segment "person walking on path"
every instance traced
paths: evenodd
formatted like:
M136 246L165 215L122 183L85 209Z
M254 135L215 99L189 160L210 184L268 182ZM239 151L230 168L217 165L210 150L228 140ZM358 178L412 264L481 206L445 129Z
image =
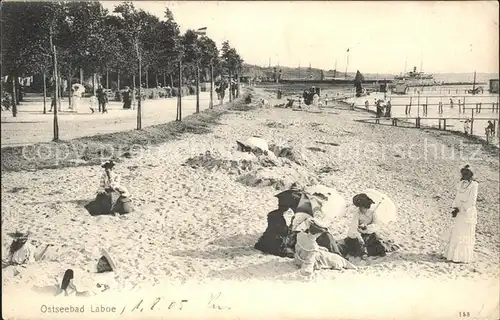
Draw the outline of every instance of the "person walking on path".
M108 101L108 98L106 93L102 85L99 85L99 86L96 92L98 101L98 108L99 112L106 113L107 113L106 105Z

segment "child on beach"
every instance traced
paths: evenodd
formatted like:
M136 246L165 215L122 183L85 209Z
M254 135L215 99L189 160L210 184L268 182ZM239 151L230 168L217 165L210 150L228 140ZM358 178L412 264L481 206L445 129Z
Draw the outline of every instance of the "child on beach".
M56 295L60 295L63 294L66 296L73 294L76 294L77 290L76 287L73 282L74 274L73 270L71 269L67 269L63 277L59 291Z
M315 270L324 269L333 269L337 270L348 269L356 269L358 268L338 254L328 252L327 249L319 246L316 241L319 236L327 231L326 227L321 226L318 222L311 218L309 229L307 231L298 233L295 248L294 263L301 268L301 274L305 276L311 276Z
M37 254L35 246L28 242L30 234L28 231L26 234L16 233L16 237L10 246L9 251L8 259L5 265L17 265L26 264L38 261L42 259L50 245L48 245Z

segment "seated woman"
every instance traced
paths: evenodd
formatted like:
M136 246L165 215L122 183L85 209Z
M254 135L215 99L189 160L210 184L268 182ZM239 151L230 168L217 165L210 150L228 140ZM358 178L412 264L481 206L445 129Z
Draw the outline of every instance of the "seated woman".
M364 259L368 256L385 256L387 252L395 251L398 247L388 242L386 243L381 239L377 232L379 231L379 226L377 223L377 217L372 206L375 202L365 194L363 193L353 197L353 203L356 208L345 241L345 247L343 251L347 254L356 257L361 257Z
M36 253L36 247L28 242L29 236L29 232L18 237L11 243L9 250L8 260L5 264L5 266L12 265L17 265L26 264L38 261L42 259L50 245L48 245L38 253Z
M120 176L113 171L115 165L112 160L108 160L100 166L105 169L101 178L100 188L98 190L96 198L93 202L87 205L86 208L92 216L93 215L114 214L114 215L130 213L133 209L129 194L126 188L120 184Z
M354 265L339 255L334 253L328 252L326 248L320 247L317 242L319 236L327 232L326 228L313 219L309 219L310 226L306 232L299 232L297 235L297 241L295 247L295 251L294 260L295 264L301 268L301 275L310 276L315 270L322 269L333 269L340 270L344 268L347 269L358 269Z
M293 251L287 248L287 237L289 234L289 230L284 215L290 207L284 205L280 202L277 209L268 213L267 219L268 225L262 236L260 237L258 241L254 246L254 248L265 253L271 254L284 257L293 257Z

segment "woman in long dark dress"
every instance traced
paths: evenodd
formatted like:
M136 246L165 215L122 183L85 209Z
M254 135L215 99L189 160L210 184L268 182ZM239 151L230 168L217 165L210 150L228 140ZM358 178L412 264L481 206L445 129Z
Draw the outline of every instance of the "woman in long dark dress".
M105 169L101 179L100 186L95 200L86 206L87 209L91 215L114 214L124 214L132 212L132 203L129 197L129 194L126 188L120 184L120 176L113 171L115 165L112 160L108 160L100 166Z
M265 253L271 254L279 256L293 258L293 250L289 249L286 242L289 232L289 228L283 215L289 208L289 207L280 203L277 209L268 213L267 219L268 225L262 236L260 237L258 241L254 246L254 248Z
M123 109L130 109L132 104L132 93L129 87L127 86L125 89L124 93L123 91Z
M343 251L349 255L356 257L361 257L364 259L368 256L385 256L387 252L395 251L398 247L390 242L382 239L378 233L379 229L379 225L377 223L377 217L372 206L375 202L365 194L363 193L354 196L353 203L356 209L353 215L353 219L349 227L347 238L345 240L345 248Z

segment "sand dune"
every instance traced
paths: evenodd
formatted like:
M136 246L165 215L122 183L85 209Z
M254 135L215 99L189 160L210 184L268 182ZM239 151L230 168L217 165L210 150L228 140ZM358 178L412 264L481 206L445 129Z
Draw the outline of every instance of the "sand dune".
M83 289L95 290L95 283L109 283L112 292L160 284L188 281L237 280L291 281L297 279L297 271L289 259L261 254L252 247L266 227L266 214L277 206L274 186L252 187L237 181L242 174L228 174L228 170L218 169L194 168L185 164L188 159L210 150L229 158L236 153L236 141L252 136L262 137L270 144L286 143L301 151L308 163L289 165L282 168L300 168L301 174L322 184L334 187L349 203L353 195L368 188L380 189L389 195L398 206L399 220L386 231L402 247L401 251L386 257L368 261L365 267L349 272L319 271L316 281L348 279L354 275L370 277L394 277L401 275L443 281L457 279L483 279L498 284L499 226L498 204L499 184L497 158L475 145L461 144L459 138L445 132L428 132L405 128L364 124L352 121L365 115L357 111L343 110L324 110L321 114L300 112L277 108L263 108L250 111L231 111L211 133L204 135L186 135L184 139L166 143L139 158L125 159L116 167L133 196L137 211L122 218L104 216L91 217L82 206L94 197L99 182L100 168L81 167L39 171L5 173L2 177L2 247L5 255L11 240L7 232L29 229L41 244L53 243L43 261L36 265L5 268L2 280L4 291L16 288L49 287L58 283L67 267L75 270L75 282ZM470 265L451 264L440 261L434 252L438 250L440 236L451 221L449 212L460 168L468 162L474 167L479 184L476 261ZM117 262L119 271L101 278L93 273L102 247L107 249ZM345 237L348 218L345 214L329 226L336 237ZM271 104L275 104L269 93L260 92ZM445 156L433 153L432 144ZM424 146L428 146L427 159L423 159Z

